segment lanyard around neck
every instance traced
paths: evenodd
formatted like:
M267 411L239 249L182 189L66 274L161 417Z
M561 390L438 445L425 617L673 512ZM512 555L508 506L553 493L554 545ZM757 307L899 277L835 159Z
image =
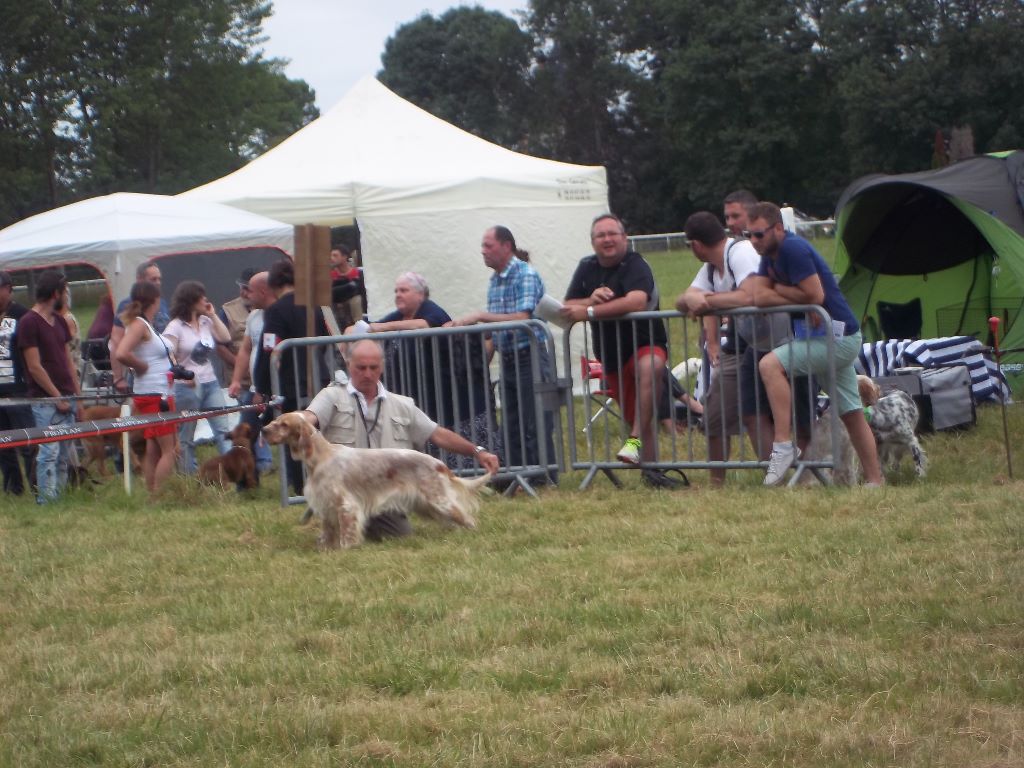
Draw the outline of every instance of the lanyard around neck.
M367 448L373 448L371 437L372 432L377 428L380 417L382 403L382 399L378 396L376 404L376 410L372 424L368 424L366 417L361 406L358 409L364 428L366 434L367 444Z

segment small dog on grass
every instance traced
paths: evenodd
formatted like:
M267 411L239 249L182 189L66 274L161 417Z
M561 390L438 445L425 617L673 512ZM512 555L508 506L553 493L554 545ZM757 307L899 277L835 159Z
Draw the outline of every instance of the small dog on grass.
M893 471L898 468L901 458L908 453L913 456L917 475L924 478L927 470L927 458L914 432L919 418L918 407L911 396L901 390L891 390L883 394L878 386L870 377L859 375L857 379L859 392L867 420L875 438L883 470ZM850 486L859 483L861 469L846 429L840 420L839 445L839 456L835 457L832 481L834 485ZM821 459L832 454L832 415L826 410L819 415L806 455L807 459Z
M253 435L250 424L240 422L228 435L232 443L232 448L222 455L208 459L199 467L199 478L201 482L226 488L229 483L234 483L239 491L255 488L260 484L252 449Z
M348 548L362 543L365 524L369 518L391 509L400 508L469 528L476 527L474 515L479 505L478 490L492 479L490 473L469 481L455 476L443 462L426 454L406 449L356 449L330 443L299 413L282 414L263 429L263 435L270 444L288 444L293 458L305 462L308 474L304 492L308 505L322 521L321 544L329 548Z
M902 390L894 389L883 394L877 384L867 376L858 376L858 385L868 421L877 443L882 469L897 470L904 455L912 455L918 477L925 477L927 473L927 457L921 446L915 433L919 418L919 409L911 396Z
M86 455L81 464L81 470L86 471L95 466L100 477L107 478L110 474L106 464L108 447L114 452L120 451L122 443L122 434L116 434L82 437L80 440ZM141 429L129 431L130 459L133 472L140 474L142 470L142 462L145 452L146 442ZM93 405L81 408L80 421L98 421L119 418L121 410L120 406L102 405Z

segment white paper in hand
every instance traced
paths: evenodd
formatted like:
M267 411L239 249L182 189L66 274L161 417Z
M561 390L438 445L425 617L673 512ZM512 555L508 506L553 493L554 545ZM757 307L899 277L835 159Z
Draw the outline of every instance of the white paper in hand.
M544 294L536 306L534 312L535 316L566 330L571 326L571 321L561 315L560 311L563 306L562 302L548 294Z

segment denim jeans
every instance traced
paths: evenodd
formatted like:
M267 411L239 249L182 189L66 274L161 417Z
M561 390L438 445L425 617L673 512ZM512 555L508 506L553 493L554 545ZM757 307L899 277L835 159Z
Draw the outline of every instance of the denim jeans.
M269 471L273 465L273 455L269 444L261 437L257 437L253 447L253 451L257 469L261 473ZM259 435L260 431L259 417L256 411L243 411L240 416L240 421L249 424L252 429L252 434ZM252 403L253 397L253 391L241 391L237 398L239 405L248 405Z
M201 408L226 408L226 399L218 381L214 380L206 383L197 383L193 386L187 386L181 382L175 382L174 387L175 406L179 410L189 410ZM195 451L194 437L196 421L183 422L179 428L179 436L181 443L180 471L186 474L196 474L198 467ZM221 415L207 419L211 429L218 452L222 455L230 449L230 443L226 436L230 428L227 416Z
M56 498L58 494L67 484L69 456L71 441L65 440L39 444L36 458L37 494L37 503L43 504ZM55 404L45 403L31 406L34 421L36 428L44 428L61 425L69 425L74 423L74 413L71 409L65 413L59 412Z

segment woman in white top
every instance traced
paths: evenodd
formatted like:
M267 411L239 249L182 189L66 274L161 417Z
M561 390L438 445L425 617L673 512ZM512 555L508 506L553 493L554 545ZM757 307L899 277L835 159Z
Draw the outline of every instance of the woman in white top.
M229 344L230 332L217 315L212 304L208 301L204 285L197 281L184 281L178 285L172 297L170 310L171 320L162 334L171 343L171 352L177 362L195 375L191 380L179 379L174 380L174 395L178 410L227 407L226 399L212 364L217 344ZM181 469L185 474L194 474L197 470L194 439L196 421L181 423L179 434L182 446ZM231 446L227 436L230 426L226 415L207 418L218 450L223 455Z
M116 350L117 361L135 372L134 391L140 393L133 400L136 414L150 414L175 408L170 396L171 386L169 346L153 328L153 319L160 306L160 292L156 284L140 282L133 285L128 305L121 315L125 333ZM143 432L146 442L143 470L147 488L151 493L157 491L161 483L173 471L175 459L175 425L161 425L146 427Z

